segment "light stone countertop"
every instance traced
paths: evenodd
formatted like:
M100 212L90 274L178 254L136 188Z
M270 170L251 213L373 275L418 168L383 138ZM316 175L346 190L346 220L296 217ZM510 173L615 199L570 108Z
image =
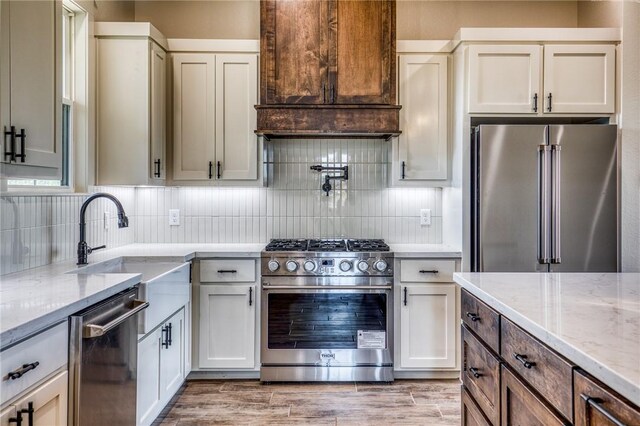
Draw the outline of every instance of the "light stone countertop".
M640 274L636 273L456 273L453 280L484 302L553 349L640 407Z
M391 250L396 258L422 258L426 257L431 258L461 258L462 254L460 250L452 246L441 244L389 244Z

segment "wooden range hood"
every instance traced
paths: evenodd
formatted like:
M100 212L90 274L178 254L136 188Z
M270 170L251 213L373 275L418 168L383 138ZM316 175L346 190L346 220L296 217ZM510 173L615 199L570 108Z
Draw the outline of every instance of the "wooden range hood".
M261 5L261 42L260 103L257 107L257 134L267 138L282 137L350 137L389 138L399 134L399 114L400 106L396 105L395 0L262 0Z

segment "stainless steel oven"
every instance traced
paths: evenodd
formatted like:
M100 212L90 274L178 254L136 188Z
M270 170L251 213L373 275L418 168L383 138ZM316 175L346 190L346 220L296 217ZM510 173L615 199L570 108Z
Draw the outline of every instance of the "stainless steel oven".
M392 253L310 252L264 252L262 259L261 340L261 381L393 381L393 294Z

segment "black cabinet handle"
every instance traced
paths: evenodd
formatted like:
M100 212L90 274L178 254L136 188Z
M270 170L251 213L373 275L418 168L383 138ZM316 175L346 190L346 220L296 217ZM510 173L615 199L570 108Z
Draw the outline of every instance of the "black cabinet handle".
M403 294L403 302L404 306L407 306L407 287L404 287Z
M466 312L466 316L471 319L472 322L480 321L480 316L477 315L477 314L469 312Z
M12 380L15 380L21 377L28 372L37 368L39 364L37 361L32 363L23 364L22 367L14 371L8 373L8 377Z
M210 160L209 162L209 166L208 177L210 179L212 179L213 175L213 164Z
M34 412L33 403L34 402L30 401L28 403L28 407L29 408L20 410L21 413L29 415L28 416L28 426L33 426L34 424Z
M419 270L419 273L424 274L439 274L439 270Z
M251 286L249 289L249 306L252 306L253 302L252 296L253 290L253 289Z
M219 161L217 161L217 179L221 179L221 162Z
M221 273L237 273L237 270L219 270L216 272Z
M404 161L402 161L401 166L401 179L404 180L406 176L405 171L406 173L406 162Z
M166 326L165 326L161 328L162 338L161 346L167 349L168 349L169 345L168 331L168 327Z
M323 82L322 84L323 100L323 104L327 103L326 102L326 82Z
M335 103L335 86L332 84L330 88L330 103L333 104Z
M537 365L533 362L531 362L527 360L527 356L526 355L516 354L518 353L514 354L514 358L522 363L522 364L525 368L530 369L534 366Z
M599 398L593 398L587 395L581 394L581 398L584 400L587 407L587 409L589 405L605 417L612 423L617 426L625 426L627 425L618 419L611 413L605 408L601 405L604 401Z
M551 91L548 95L548 104L547 108L548 112L551 112L552 110L552 95Z
M158 159L154 161L154 168L155 168L154 172L154 176L159 178L160 176L161 178L161 161L162 160Z
M533 110L534 112L538 112L538 95L536 92L533 97Z
M14 423L16 423L17 426L22 426L22 412L17 410L16 417L9 418L8 421L9 424Z
M15 154L15 137L16 135L15 126L10 126L8 131L6 125L4 128L4 140L5 144L4 149L4 155L5 161L8 157L9 162L15 162L16 159ZM7 136L9 136L9 141L7 144Z
M15 135L15 139L20 138L21 140L20 147L21 145L21 153L19 154L14 154L15 157L21 159L21 163L24 163L26 160L26 133L24 127L22 130L21 128L20 133L19 133ZM13 150L15 153L15 148Z
M481 374L477 371L480 371L476 368L471 368L473 367L469 368L468 369L475 378L477 378L481 377Z
M172 344L172 323L168 323L167 328L167 340L168 346L171 346Z

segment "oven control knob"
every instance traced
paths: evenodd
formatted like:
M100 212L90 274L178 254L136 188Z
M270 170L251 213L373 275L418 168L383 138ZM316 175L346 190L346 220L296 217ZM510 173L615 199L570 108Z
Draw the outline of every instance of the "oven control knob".
M308 272L313 272L316 268L316 263L312 260L306 260L303 265L305 271Z
M293 260L288 260L285 265L287 271L291 272L295 272L298 268L298 266L299 266L297 262Z
M269 271L274 272L278 270L280 266L279 262L276 260L270 260L267 265L269 270Z
M341 271L345 272L349 271L352 267L352 262L345 260L344 260L340 262L339 266Z
M368 270L369 266L368 262L362 260L358 262L357 267L361 272L365 272Z
M387 262L384 260L380 259L374 263L374 268L379 272L385 272L388 266Z

